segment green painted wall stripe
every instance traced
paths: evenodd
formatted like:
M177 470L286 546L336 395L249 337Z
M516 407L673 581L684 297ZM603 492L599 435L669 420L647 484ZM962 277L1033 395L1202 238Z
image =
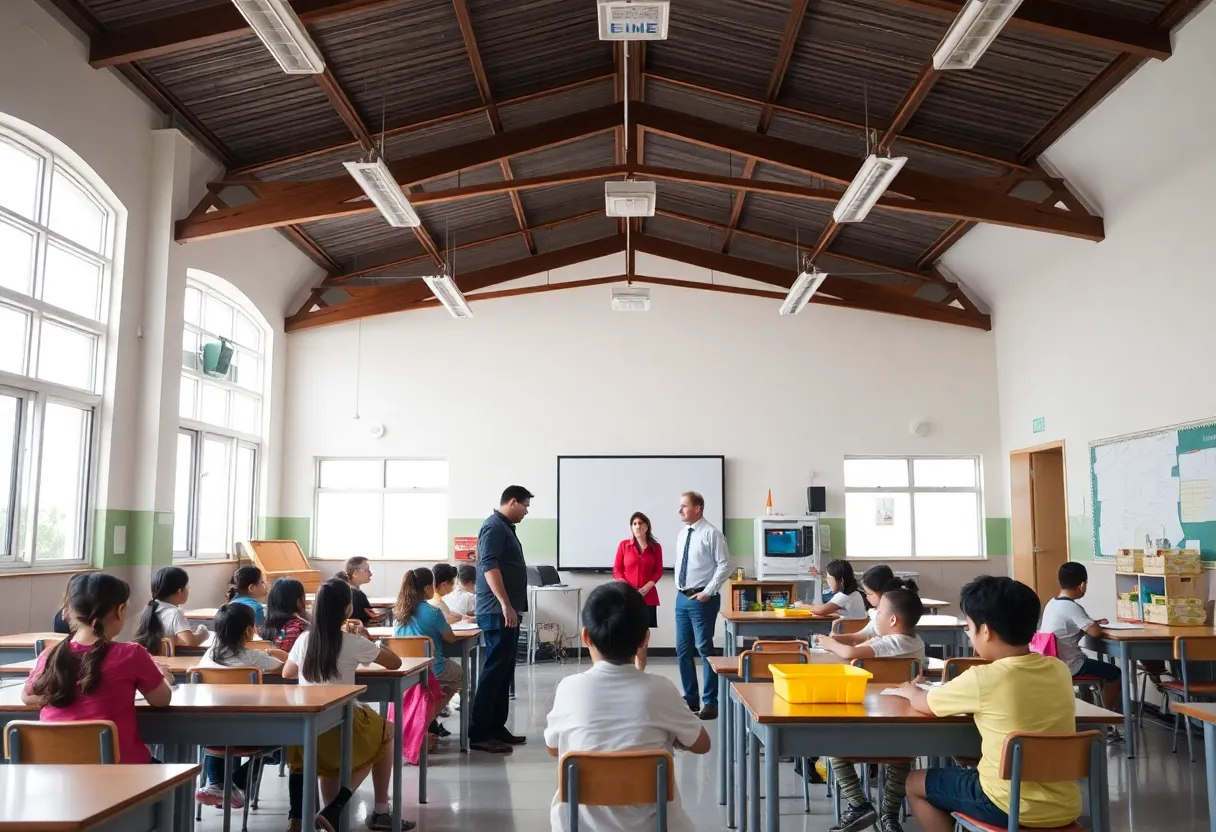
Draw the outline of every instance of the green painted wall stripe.
M985 526L988 551L990 557L1010 555L1012 547L1011 536L1011 522L1009 518L999 517L985 518Z
M162 566L172 564L172 540L174 516L172 512L156 512L143 510L97 509L94 516L92 548L92 560L94 567L105 568L150 565ZM114 548L114 535L116 527L126 527L126 544L124 553L115 553Z
M1092 562L1095 558L1091 518L1086 516L1069 516L1068 524L1070 560L1081 562Z

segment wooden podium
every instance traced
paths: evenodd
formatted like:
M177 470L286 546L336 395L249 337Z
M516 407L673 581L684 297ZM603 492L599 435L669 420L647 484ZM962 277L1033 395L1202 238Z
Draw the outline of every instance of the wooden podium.
M307 593L315 593L323 579L320 570L312 570L297 541L293 540L251 540L245 545L251 560L263 573L268 585L273 583L277 578L294 578L303 584Z

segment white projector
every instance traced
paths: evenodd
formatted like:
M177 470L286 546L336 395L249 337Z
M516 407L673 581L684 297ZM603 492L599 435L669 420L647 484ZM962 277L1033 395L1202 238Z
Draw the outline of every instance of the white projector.
M605 183L605 204L607 216L624 218L641 217L651 217L655 215L656 199L656 188L653 182L611 181Z
M650 300L650 289L642 287L627 286L625 287L613 287L612 292L612 307L615 312L645 312L649 310Z
M642 40L666 40L668 35L669 0L598 0L597 6L599 25L599 39L613 41Z

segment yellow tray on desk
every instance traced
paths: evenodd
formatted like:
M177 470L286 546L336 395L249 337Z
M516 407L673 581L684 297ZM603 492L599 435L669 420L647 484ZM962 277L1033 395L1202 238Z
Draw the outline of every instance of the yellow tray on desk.
M828 664L777 664L770 667L776 695L793 704L850 704L861 703L865 697L867 685L874 675L867 670L849 665Z
M779 617L798 618L809 618L813 617L813 613L809 610L789 607L774 609L775 615Z

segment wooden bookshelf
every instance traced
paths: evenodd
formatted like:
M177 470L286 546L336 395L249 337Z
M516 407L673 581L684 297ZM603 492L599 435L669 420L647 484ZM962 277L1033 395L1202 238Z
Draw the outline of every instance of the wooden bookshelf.
M767 602L783 597L788 606L799 599L798 582L790 581L729 580L727 584L727 593L726 598L730 610L736 612L754 609L754 604L758 603L768 610Z

